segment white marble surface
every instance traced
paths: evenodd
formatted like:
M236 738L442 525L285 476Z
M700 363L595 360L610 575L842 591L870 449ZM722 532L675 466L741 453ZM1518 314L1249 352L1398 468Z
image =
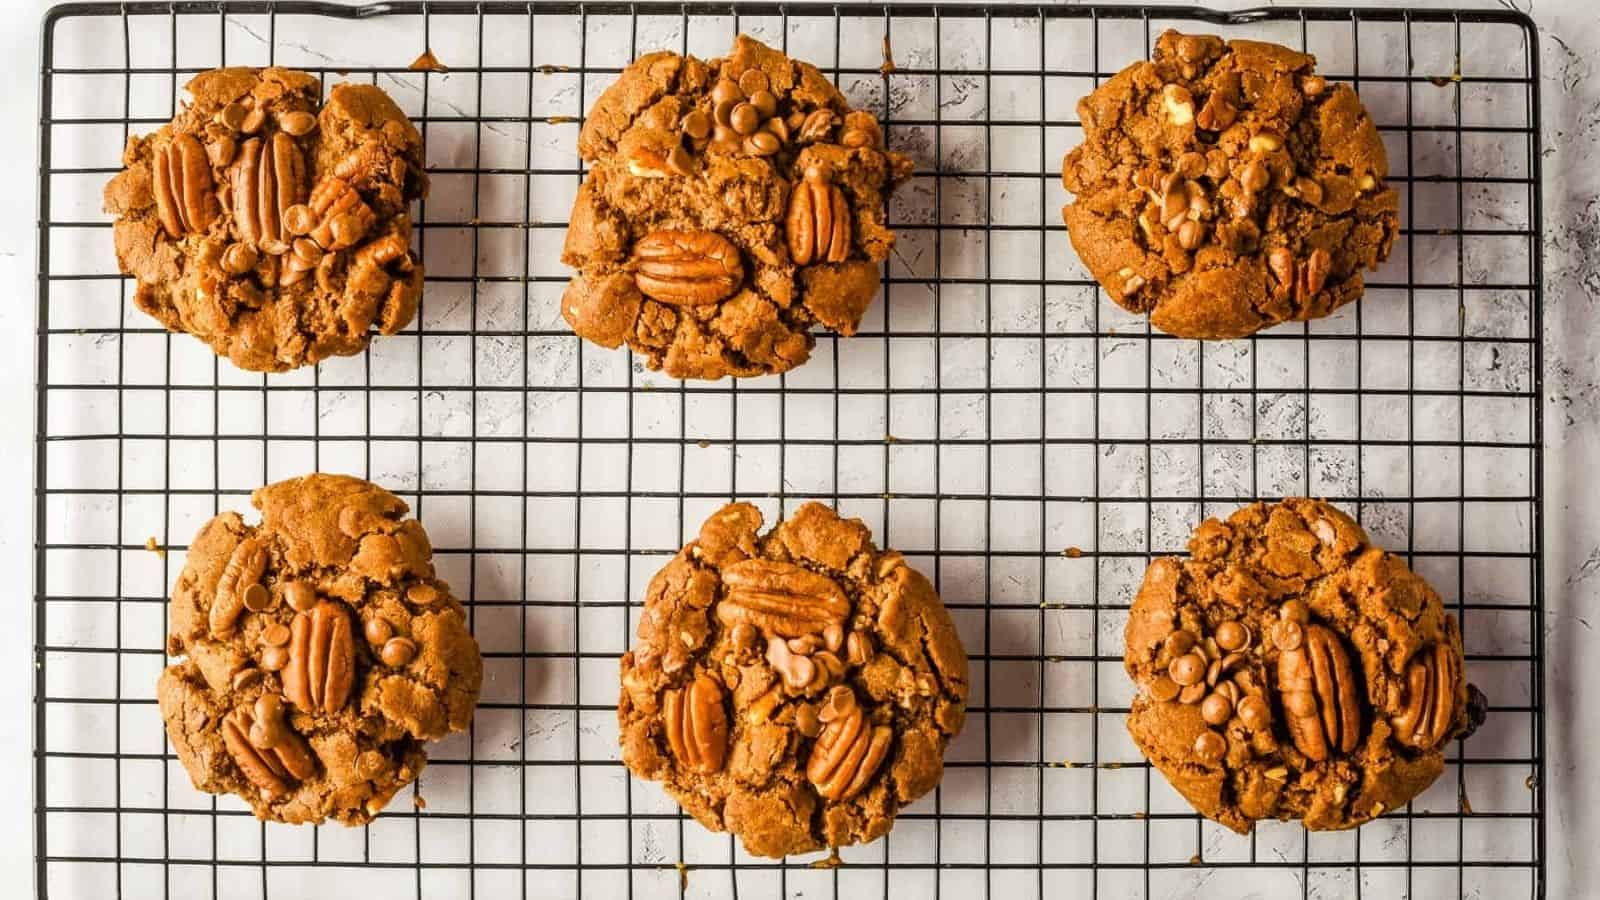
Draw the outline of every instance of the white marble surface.
M1579 698L1577 687L1600 674L1591 608L1600 584L1600 498L1586 472L1600 445L1600 380L1594 360L1600 353L1600 329L1591 322L1600 304L1600 170L1592 162L1600 147L1600 93L1593 61L1600 49L1600 27L1587 0L1523 0L1517 7L1531 12L1540 27L1544 81L1545 204L1547 293L1545 297L1546 551L1548 772L1550 897L1580 896L1600 873L1592 849L1600 839L1600 823L1591 808L1597 797L1597 772L1584 749L1600 732L1600 708ZM19 776L0 780L0 862L32 875L27 852L32 836L29 742L31 671L30 535L34 502L31 494L33 337L37 125L35 116L38 30L32 24L0 34L0 50L14 65L16 89L0 93L0 119L13 137L0 151L0 177L15 214L0 220L0 283L10 287L10 302L0 306L0 339L15 342L0 355L0 421L15 423L0 436L0 464L15 475L2 486L5 517L0 527L0 567L16 574L15 599L0 616L0 654L11 676L0 680L0 707L13 727L0 730L0 755ZM44 3L13 3L12 22L37 22ZM1271 884L1237 883L1270 895ZM590 375L606 376L604 364ZM585 356L586 370L597 364Z

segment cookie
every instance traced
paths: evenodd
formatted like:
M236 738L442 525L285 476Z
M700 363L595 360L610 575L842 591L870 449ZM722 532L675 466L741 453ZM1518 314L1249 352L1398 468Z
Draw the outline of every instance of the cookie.
M1133 603L1125 633L1125 667L1138 688L1126 725L1141 752L1200 813L1243 834L1259 819L1300 819L1312 831L1351 828L1404 805L1428 787L1443 770L1445 746L1480 725L1487 707L1483 695L1464 681L1461 630L1434 590L1399 558L1375 546L1355 521L1325 502L1294 497L1272 505L1258 503L1198 526L1189 543L1189 559L1163 558L1153 562Z
M305 72L276 68L228 68L199 73L186 85L193 100L155 134L129 137L123 156L124 169L104 188L104 206L115 217L114 240L120 271L137 279L133 303L171 331L191 333L242 369L279 372L364 350L373 329L390 335L411 322L421 295L424 270L411 250L408 206L427 192L420 134L393 101L375 85L336 84L319 110L320 82Z
M885 149L882 131L871 113L851 109L843 96L816 68L740 35L729 57L706 61L667 52L649 53L628 66L592 107L579 136L579 153L592 166L575 199L561 259L579 271L564 290L560 312L577 335L609 349L626 343L652 368L678 378L712 379L782 373L806 361L815 343L814 324L853 335L879 286L879 267L895 240L883 216L885 193L912 173L910 159Z
M1153 327L1178 337L1212 339L1239 338L1283 322L1320 318L1361 297L1364 269L1376 268L1388 255L1398 232L1398 193L1386 185L1387 157L1376 127L1353 90L1314 73L1315 57L1274 44L1167 32L1158 39L1152 59L1123 70L1077 104L1085 140L1063 160L1063 181L1075 198L1063 211L1070 238L1085 266L1118 304L1133 313L1148 314Z
M253 527L232 511L214 516L195 537L172 595L167 654L185 657L163 671L156 691L169 739L197 790L243 797L260 819L283 822L365 824L427 764L423 743L468 728L482 682L482 662L462 605L434 574L428 536L395 495L357 478L316 474L263 487L251 496L262 521Z
M668 793L709 829L737 834L750 854L773 857L870 841L888 832L898 811L939 784L945 746L962 728L969 685L967 659L956 630L930 583L896 552L876 550L865 525L810 502L762 536L762 514L750 504L734 503L712 514L693 541L653 578L647 592L635 647L622 657L618 714L623 761L636 776L663 782Z

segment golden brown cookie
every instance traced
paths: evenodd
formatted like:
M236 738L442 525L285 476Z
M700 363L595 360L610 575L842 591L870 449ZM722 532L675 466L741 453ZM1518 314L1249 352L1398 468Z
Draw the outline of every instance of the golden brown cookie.
M1395 556L1374 546L1358 524L1326 502L1296 498L1244 507L1224 521L1209 519L1195 529L1188 559L1164 558L1153 562L1132 605L1125 635L1125 666L1138 687L1127 723L1136 745L1200 813L1244 833L1259 819L1301 819L1310 830L1348 829L1406 804L1430 785L1443 769L1446 743L1469 734L1482 722L1487 701L1464 680L1461 630L1434 590Z
M421 136L393 101L374 85L337 84L319 109L320 82L305 72L276 68L228 68L199 73L186 86L193 100L154 135L130 137L123 154L124 169L104 188L105 209L115 216L115 248L121 271L138 279L133 302L171 331L192 333L243 369L277 372L364 350L372 329L391 335L413 319L423 285L423 270L410 248L409 204L426 193Z
M878 552L865 525L812 502L762 536L762 514L750 504L735 503L711 515L693 540L650 582L634 649L622 656L618 715L624 764L638 776L657 781L707 828L737 834L750 854L773 857L870 841L888 832L898 811L936 786L942 776L944 747L962 728L968 688L967 658L952 622L929 582L893 551Z
M1385 260L1398 232L1398 194L1386 185L1387 156L1376 127L1352 89L1314 74L1315 58L1278 45L1167 31L1158 39L1152 59L1124 69L1077 104L1085 140L1063 160L1063 181L1076 198L1063 212L1073 246L1089 271L1117 303L1132 312L1149 314L1152 326L1179 337L1213 339L1238 338L1279 323L1323 317L1361 296L1364 272Z
M579 137L579 153L593 165L575 200L563 252L563 262L579 270L562 297L562 315L579 336L611 349L624 343L672 377L708 379L784 372L805 361L814 345L813 324L853 334L879 285L878 265L886 258L895 236L884 224L884 194L912 172L909 158L887 150L875 117L849 107L843 95L816 69L741 34L729 56L707 61L666 52L646 54L630 65L593 105Z
M460 603L434 574L427 534L395 495L357 478L316 474L263 487L251 497L263 520L253 527L230 511L211 519L194 539L172 597L168 654L187 658L168 667L159 678L158 698L169 738L198 790L240 795L261 819L294 823L336 821L352 826L369 822L427 764L423 744L468 727L482 682L482 662Z

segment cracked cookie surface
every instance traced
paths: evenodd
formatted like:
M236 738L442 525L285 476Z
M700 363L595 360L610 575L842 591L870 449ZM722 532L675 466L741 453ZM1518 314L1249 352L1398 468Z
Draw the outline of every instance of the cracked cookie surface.
M199 73L186 85L192 101L155 134L129 137L123 156L124 169L104 188L104 209L116 217L113 231L119 269L137 279L133 303L171 331L191 333L244 370L281 371L363 351L373 330L390 335L409 323L418 309L424 270L410 248L409 204L426 194L421 136L397 105L375 85L338 84L321 103L319 80L301 71L276 68L228 68Z
M561 298L561 314L576 334L606 348L626 345L672 377L704 379L782 373L806 361L815 343L814 324L853 335L879 286L879 267L894 242L883 213L885 193L912 173L909 158L885 149L882 131L872 114L850 108L844 97L816 68L740 34L729 56L705 61L664 51L644 55L627 67L591 108L579 137L579 154L592 164L574 203L561 259L578 271Z
M888 832L898 811L936 786L942 776L944 747L962 728L969 682L967 660L956 630L929 582L894 551L877 551L864 524L811 502L761 536L761 513L749 504L735 502L712 514L693 541L654 577L648 589L634 648L622 657L618 714L623 761L639 777L663 782L668 793L709 829L737 834L750 854L772 857L870 841Z
M169 738L197 789L243 797L261 819L293 823L366 824L427 764L424 743L467 728L480 691L483 665L462 605L435 576L427 534L398 497L358 478L316 474L263 487L251 497L263 520L251 527L236 512L221 513L204 525L192 543L172 596L167 653L186 658L167 667L158 681L158 700Z
M1274 44L1167 32L1158 39L1152 59L1122 70L1077 104L1085 141L1063 159L1063 181L1075 198L1063 211L1073 246L1092 275L1120 306L1148 316L1154 328L1185 338L1222 339L1242 337L1278 323L1324 317L1363 294L1363 270L1376 268L1388 255L1399 229L1397 192L1386 185L1387 155L1376 127L1353 90L1314 73L1314 57Z
M1301 819L1310 830L1349 829L1407 804L1442 773L1447 743L1468 736L1485 717L1486 699L1464 679L1460 626L1433 589L1394 555L1374 546L1359 525L1326 502L1293 497L1272 505L1258 503L1201 524L1191 537L1189 559L1163 558L1153 562L1133 603L1125 632L1125 667L1138 687L1126 725L1142 753L1199 812L1243 834L1259 819Z

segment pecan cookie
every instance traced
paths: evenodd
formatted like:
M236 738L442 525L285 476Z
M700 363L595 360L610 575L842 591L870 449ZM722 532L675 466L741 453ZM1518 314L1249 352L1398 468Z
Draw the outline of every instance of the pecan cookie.
M1139 749L1202 814L1243 833L1261 818L1301 819L1310 830L1348 829L1404 805L1430 785L1443 769L1445 744L1470 734L1483 720L1487 703L1477 688L1464 682L1461 630L1434 590L1395 556L1375 546L1356 523L1326 502L1298 498L1241 508L1225 522L1210 518L1190 538L1190 559L1163 558L1153 562L1133 603L1125 634L1125 666L1138 687L1127 725Z
M263 516L259 526L249 526L233 511L217 515L198 532L173 591L167 653L187 658L166 668L158 683L159 704L170 740L197 789L241 796L261 819L295 823L335 821L354 826L370 821L427 763L423 743L468 727L482 682L482 662L460 603L434 574L427 535L399 497L357 478L317 474L260 488L251 499Z
M306 73L282 68L227 68L198 74L186 86L193 100L154 135L130 137L123 154L124 169L104 189L105 210L115 215L114 238L120 270L138 278L133 302L171 331L192 333L244 370L281 371L364 350L373 327L388 335L407 325L416 312L424 274L410 248L409 204L427 193L420 134L389 97L373 85L337 84L319 110L319 81Z
M806 361L815 342L813 324L853 334L879 285L878 265L886 258L895 236L884 224L884 194L912 172L909 158L884 149L882 132L872 114L851 109L842 94L814 67L740 35L729 57L707 61L665 52L647 54L628 67L594 104L579 136L579 153L593 165L575 200L561 258L579 271L562 295L561 314L579 336L609 348L625 344L672 377L710 379L784 372Z
M1133 64L1078 103L1085 141L1064 159L1063 180L1076 199L1063 210L1071 241L1089 271L1117 303L1132 312L1149 314L1152 326L1178 337L1216 339L1241 337L1282 322L1323 317L1362 295L1364 268L1374 268L1386 258L1398 233L1398 194L1386 185L1385 145L1355 92L1314 73L1315 58L1275 44L1167 32L1158 39L1152 60Z
M817 503L806 504L762 537L762 515L750 504L735 503L711 515L693 540L650 583L638 631L638 644L620 660L622 688L618 709L623 761L637 776L664 782L667 791L706 827L738 834L749 853L771 857L870 841L890 831L896 813L940 782L945 746L962 728L968 685L967 658L951 620L928 581L893 551L877 551L865 526Z

